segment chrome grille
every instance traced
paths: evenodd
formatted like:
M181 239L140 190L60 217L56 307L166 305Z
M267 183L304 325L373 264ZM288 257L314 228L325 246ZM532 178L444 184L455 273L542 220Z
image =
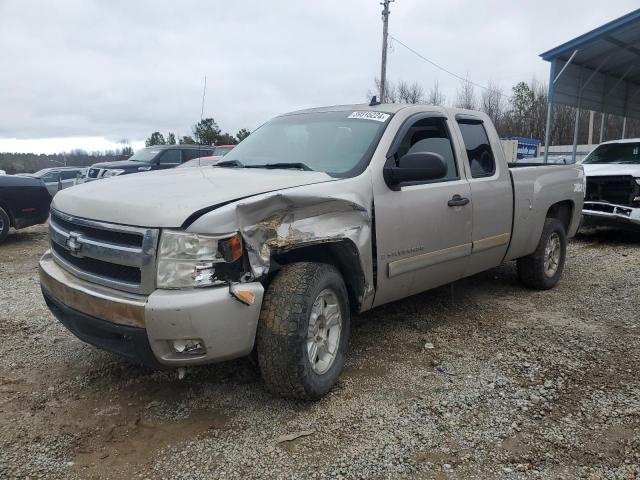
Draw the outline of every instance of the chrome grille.
M117 289L135 293L148 294L155 289L155 256L159 233L158 229L134 227L95 221L68 215L53 209L50 218L49 231L52 253L56 262L75 275L89 281Z

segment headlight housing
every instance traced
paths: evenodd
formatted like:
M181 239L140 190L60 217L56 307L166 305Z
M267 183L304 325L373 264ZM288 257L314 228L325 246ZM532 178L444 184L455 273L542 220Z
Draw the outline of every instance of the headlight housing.
M125 172L125 170L121 169L109 169L111 170L106 170L104 174L104 178L106 178L119 175Z
M225 235L208 235L191 233L174 230L163 230L160 240L157 267L157 287L164 289L175 289L213 286L218 282L216 278L216 265L235 262L242 256L242 241L238 232Z

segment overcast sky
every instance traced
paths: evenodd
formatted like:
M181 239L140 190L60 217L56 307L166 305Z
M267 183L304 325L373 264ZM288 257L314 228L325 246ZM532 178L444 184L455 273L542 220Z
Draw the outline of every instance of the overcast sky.
M0 0L0 151L52 152L76 148L103 149L125 137L136 147L154 130L190 136L192 125L199 120L204 76L208 76L204 115L214 117L223 130L234 134L241 128L253 129L274 115L305 107L362 102L379 72L381 29L379 0L236 0L232 1L88 0ZM493 79L506 90L519 80L548 79L548 65L538 54L638 7L637 0L592 1L582 0L493 1L489 0L396 0L391 6L390 33L426 57L483 85ZM388 65L388 78L421 83L427 91L436 79L451 102L459 82L392 42Z

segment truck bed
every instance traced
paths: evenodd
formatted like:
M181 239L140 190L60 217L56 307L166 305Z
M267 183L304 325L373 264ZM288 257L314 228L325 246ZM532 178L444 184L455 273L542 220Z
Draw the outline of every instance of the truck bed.
M505 260L512 260L532 253L535 249L543 228L547 214L552 206L563 201L569 209L567 236L573 236L578 229L581 207L584 196L584 173L581 165L543 164L528 165L524 164L509 164L513 190L514 211L511 242ZM571 198L567 200L567 184L573 184ZM578 209L573 207L577 205Z

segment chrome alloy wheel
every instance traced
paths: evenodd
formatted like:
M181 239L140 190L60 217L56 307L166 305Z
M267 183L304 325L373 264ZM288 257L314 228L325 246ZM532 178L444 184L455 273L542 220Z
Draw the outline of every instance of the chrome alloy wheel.
M555 232L550 235L545 248L544 261L544 270L547 277L553 277L556 273L559 267L561 252L561 241L559 235Z
M342 326L342 320L340 306L336 295L331 289L325 289L318 295L313 304L309 320L306 345L308 356L312 369L316 374L321 375L328 371L332 365L337 355L340 342Z

